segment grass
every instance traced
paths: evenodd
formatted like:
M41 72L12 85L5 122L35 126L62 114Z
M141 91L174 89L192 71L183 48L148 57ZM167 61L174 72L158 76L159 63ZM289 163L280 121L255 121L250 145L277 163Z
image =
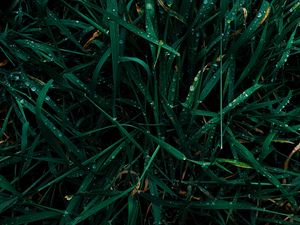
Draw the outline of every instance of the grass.
M300 35L300 4L298 0L250 0L220 0L187 1L171 0L131 0L49 1L45 0L25 1L16 0L1 5L0 16L0 120L0 224L84 225L89 224L219 224L300 224L299 209L300 172L299 153L300 107L299 103Z

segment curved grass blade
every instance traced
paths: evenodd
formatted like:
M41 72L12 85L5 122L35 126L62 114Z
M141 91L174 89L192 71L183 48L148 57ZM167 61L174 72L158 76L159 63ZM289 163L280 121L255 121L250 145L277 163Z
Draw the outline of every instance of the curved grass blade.
M95 68L95 70L93 72L92 81L92 85L93 89L95 89L97 82L101 69L104 64L108 59L111 53L112 52L110 46L101 57Z
M134 62L142 66L147 73L147 74L149 78L152 74L149 67L147 63L146 63L142 60L136 57L129 57L123 56L121 57L120 58L120 62Z

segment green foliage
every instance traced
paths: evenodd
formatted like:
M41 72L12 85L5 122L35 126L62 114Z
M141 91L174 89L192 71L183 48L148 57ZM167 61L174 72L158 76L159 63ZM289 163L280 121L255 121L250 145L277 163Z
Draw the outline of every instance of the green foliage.
M300 39L300 1L272 0L219 0L188 1L170 0L116 0L54 1L42 0L24 1L16 0L1 5L0 14L0 175L0 225L11 224L78 225L91 224L183 224L300 224L299 209L300 172L299 153L300 107L299 103Z

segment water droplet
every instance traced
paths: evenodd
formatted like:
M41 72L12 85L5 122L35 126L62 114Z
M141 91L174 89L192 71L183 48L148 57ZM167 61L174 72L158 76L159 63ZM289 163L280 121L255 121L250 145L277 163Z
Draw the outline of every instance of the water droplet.
M34 93L36 91L36 87L31 87L31 89Z
M258 18L262 17L262 15L260 11L257 15Z
M191 87L190 85L190 91L194 91L195 89L196 88L192 85Z

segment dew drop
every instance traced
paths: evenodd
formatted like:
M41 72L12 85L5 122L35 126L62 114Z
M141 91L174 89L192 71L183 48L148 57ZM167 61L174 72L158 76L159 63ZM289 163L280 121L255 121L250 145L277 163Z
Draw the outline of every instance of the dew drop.
M195 89L196 88L192 85L191 87L190 85L190 91L194 91Z

